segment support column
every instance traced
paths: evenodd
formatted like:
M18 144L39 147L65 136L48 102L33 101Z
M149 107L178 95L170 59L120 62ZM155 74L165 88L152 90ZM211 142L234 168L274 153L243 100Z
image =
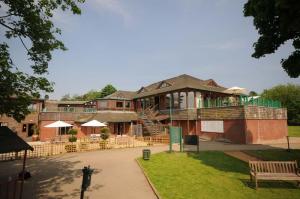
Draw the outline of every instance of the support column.
M197 98L195 90L194 93L194 108L197 109Z
M186 103L187 117L187 132L188 130L187 134L188 136L190 132L189 125L189 115L188 102L189 101L188 98L189 94L188 96L188 92L186 92Z

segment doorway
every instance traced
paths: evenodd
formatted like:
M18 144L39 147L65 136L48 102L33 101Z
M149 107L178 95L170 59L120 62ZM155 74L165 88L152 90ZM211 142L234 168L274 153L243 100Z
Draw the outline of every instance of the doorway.
M117 123L116 128L117 132L116 130L117 134L117 135L121 135L122 137L124 130L124 124L122 123Z
M28 126L27 137L31 137L34 133L34 128L35 124L31 123L29 123Z

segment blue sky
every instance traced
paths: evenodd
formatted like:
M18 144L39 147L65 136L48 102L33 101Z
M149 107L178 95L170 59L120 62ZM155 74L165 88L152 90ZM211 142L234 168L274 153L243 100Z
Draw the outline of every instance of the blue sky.
M280 60L288 56L292 49L289 41L275 53L258 60L251 57L253 51L252 44L257 40L258 35L253 25L252 18L244 18L243 13L243 4L247 1L231 0L88 0L82 6L82 15L74 16L68 13L56 12L54 18L55 24L62 29L62 35L58 37L62 39L69 51L54 51L53 59L49 65L49 73L48 78L55 83L55 92L50 94L50 98L58 99L65 94L82 94L92 89L100 89L109 83L121 90L137 90L142 86L164 79L185 73L203 79L213 78L217 83L227 87L238 86L259 92L266 88L285 83L300 83L299 79L290 79L280 66ZM14 56L17 63L22 66L22 70L29 71L24 49L16 44L14 48Z

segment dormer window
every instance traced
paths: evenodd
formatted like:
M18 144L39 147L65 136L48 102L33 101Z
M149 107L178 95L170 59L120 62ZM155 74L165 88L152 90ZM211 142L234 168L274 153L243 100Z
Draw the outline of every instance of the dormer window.
M138 92L138 93L142 93L147 91L143 86Z
M159 84L158 89L167 87L171 86L171 84L167 82L163 81Z

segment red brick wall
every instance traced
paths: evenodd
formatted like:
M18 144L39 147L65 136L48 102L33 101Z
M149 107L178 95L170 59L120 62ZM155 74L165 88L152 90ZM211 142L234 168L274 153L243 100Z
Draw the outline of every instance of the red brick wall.
M224 138L229 140L234 143L241 143L239 144L245 143L245 129L244 120L223 120L224 122L224 133L210 132L205 132L201 131L201 122L202 121L198 120L197 125L197 134L201 136L209 138L213 140L220 138Z
M288 135L287 128L287 122L284 118L284 120L247 120L245 121L246 129L246 143L262 143L265 141L282 139L286 137Z

